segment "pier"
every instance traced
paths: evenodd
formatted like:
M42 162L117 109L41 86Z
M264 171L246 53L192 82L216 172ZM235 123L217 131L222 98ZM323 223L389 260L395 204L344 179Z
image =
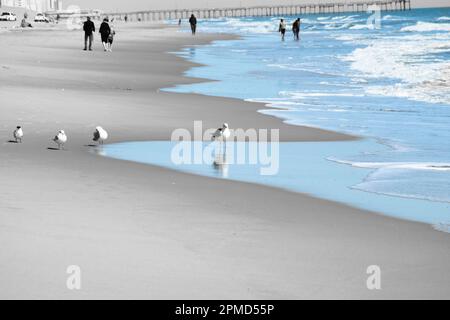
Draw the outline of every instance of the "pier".
M104 14L112 19L121 20L135 21L161 21L175 19L188 19L192 13L198 18L203 19L234 17L254 17L277 16L283 16L309 14L339 13L346 12L366 12L375 6L381 11L398 11L411 9L411 0L380 0L372 1L353 1L306 4L298 4L278 6L262 6L246 7L224 8L190 9L154 10L132 12L113 12Z

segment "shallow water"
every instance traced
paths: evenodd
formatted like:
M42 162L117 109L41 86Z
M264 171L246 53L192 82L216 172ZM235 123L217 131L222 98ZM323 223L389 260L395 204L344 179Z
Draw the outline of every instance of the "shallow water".
M211 163L175 165L170 157L173 142L151 142L123 144L107 146L102 151L105 156L146 163L206 176L252 182L301 192L367 209L374 210L394 217L433 224L438 230L449 231L450 222L450 9L429 9L381 14L381 29L372 29L367 23L369 14L303 15L301 42L296 42L288 36L285 42L281 42L277 30L278 18L237 18L200 21L199 30L210 32L234 32L243 36L243 40L215 42L211 45L186 49L179 54L191 60L208 65L188 71L189 76L220 80L216 82L180 86L166 91L193 92L209 95L231 97L264 102L277 109L261 111L279 117L290 123L330 129L369 137L362 141L323 143L280 143L280 171L274 176L261 175L259 166L241 165L215 166Z
M189 76L215 79L219 82L180 86L169 91L200 93L210 95L233 97L264 102L284 110L262 111L285 119L290 123L307 125L376 138L389 147L377 152L368 149L365 153L345 156L330 155L339 163L372 168L371 174L351 187L364 191L406 198L426 199L432 202L450 202L450 8L381 13L381 29L371 29L367 22L370 15L365 13L303 15L301 42L295 42L289 37L282 43L276 31L278 18L245 18L221 19L200 22L200 30L215 32L235 32L243 36L243 40L219 42L209 46L188 49L180 54L190 59L209 65L189 70Z
M223 161L224 147L216 144L197 142L192 144L163 141L149 142L135 142L106 145L97 151L102 155L113 158L160 166L175 170L211 177L242 181L282 188L298 192L306 193L323 198L350 204L357 207L377 211L398 218L427 223L443 228L447 227L448 219L450 215L450 207L447 203L433 202L415 199L408 199L375 194L358 190L351 187L363 181L374 170L370 168L355 168L328 160L332 154L342 157L363 153L368 149L382 151L387 148L371 140L363 140L356 142L292 142L266 146L256 142L248 143L227 143L227 161ZM194 163L195 148L200 148L201 152L207 150L211 157L203 157ZM186 150L191 150L190 155L181 161L176 157L180 152L180 146ZM258 161L250 161L250 149L258 153L263 151L265 158L258 157ZM273 174L263 175L261 169L278 168L278 171L265 171ZM244 161L240 161L239 155L244 155ZM270 158L274 161L266 161Z

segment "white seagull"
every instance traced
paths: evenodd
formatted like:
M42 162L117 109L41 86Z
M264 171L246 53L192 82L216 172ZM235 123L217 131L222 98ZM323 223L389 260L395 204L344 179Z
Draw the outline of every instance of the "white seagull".
M17 126L13 134L13 135L15 139L16 143L22 143L22 139L24 135L23 131L21 126Z
M99 127L96 127L95 131L93 135L94 135L93 141L98 142L100 143L98 144L102 144L108 139L108 135L107 131L102 128L103 127L97 126Z
M221 139L225 142L226 142L226 140L230 138L231 134L231 131L230 131L227 123L224 123L222 128L218 128L214 134L212 136L212 140L216 140Z
M58 149L64 149L64 145L67 141L68 140L67 136L63 130L60 130L57 135L53 138L53 140L57 145L58 143Z

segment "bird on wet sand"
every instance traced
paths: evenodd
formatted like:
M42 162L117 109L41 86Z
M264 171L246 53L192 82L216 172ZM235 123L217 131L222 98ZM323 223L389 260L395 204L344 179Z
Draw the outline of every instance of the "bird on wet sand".
M212 140L218 142L218 145L216 145L215 155L216 159L216 162L217 162L217 158L220 159L218 163L215 163L221 166L225 164L226 164L227 144L227 139L229 139L231 135L231 132L227 123L224 123L222 127L217 129L213 135L212 136Z
M103 127L98 126L97 128L96 126L93 136L94 136L93 141L100 143L98 144L102 144L108 139L108 135L107 131L102 128Z
M231 132L227 123L224 123L222 127L217 129L216 131L212 136L212 140L217 140L222 139L225 143L226 141L226 140L230 138L231 134Z
M68 139L68 138L64 131L62 130L60 130L57 135L53 138L53 141L58 145L58 149L63 149L64 151L64 146Z
M24 135L23 130L21 126L17 126L13 133L13 135L15 139L16 143L22 143L22 139Z

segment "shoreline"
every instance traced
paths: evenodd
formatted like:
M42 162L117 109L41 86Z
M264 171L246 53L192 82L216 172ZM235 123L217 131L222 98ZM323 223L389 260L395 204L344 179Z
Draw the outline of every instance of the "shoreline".
M285 142L339 142L363 140L368 141L372 140L381 145L392 148L389 144L383 143L383 139L378 137L359 136L352 133L329 129L318 126L310 126L307 124L294 124L295 119L276 114L277 110L296 110L288 106L284 107L274 107L271 102L258 101L250 99L236 98L230 96L210 95L203 93L196 92L192 93L187 92L165 91L167 89L175 89L181 85L175 83L167 87L161 87L160 90L170 94L191 94L214 98L221 98L240 101L244 103L252 103L260 107L255 110L259 114L277 120L284 124L295 127L302 127L308 129L316 129L338 134L343 136L336 139L324 140L304 140L293 137L286 140L280 140L280 143ZM443 222L429 222L418 219L407 218L393 213L384 212L370 207L318 195L306 190L297 190L287 187L283 187L269 184L247 181L235 178L229 180L237 182L253 184L256 185L304 195L318 199L329 201L352 207L356 209L367 211L374 214L398 220L423 224L431 227L437 231L446 233L450 233L450 231L439 228L439 225L448 225ZM182 73L184 78L197 79L200 81L194 81L190 84L200 83L219 82L222 80L217 80L198 77L193 78L186 76L186 72L199 67L208 66L207 64L200 63L183 56L186 51L191 48L185 47L181 52L169 52L172 54L194 64L194 66ZM145 162L122 159L117 157L113 159L149 165L198 176L211 177L211 176L199 173L190 172L183 169L170 168L166 166ZM358 191L372 195L373 194L394 199L411 199L411 198L362 190ZM232 39L222 40L217 41L239 40L243 39L240 35L231 33L221 33L221 35L231 36ZM431 204L435 201L423 198L413 198L412 201L423 201ZM139 141L124 141L117 144L137 142ZM151 139L145 141L163 141ZM222 179L219 177L212 177L214 179ZM188 83L182 85L190 85ZM445 203L439 201L437 203ZM165 141L171 141L167 139ZM269 112L276 111L273 113Z
M263 179L258 179L249 171L244 169L244 177L230 176L219 168L214 171L209 170L210 165L202 164L203 168L189 168L185 165L180 167L171 164L168 159L162 159L157 156L155 161L149 159L151 152L145 151L152 145L170 154L170 150L165 150L165 145L171 142L166 140L146 140L144 141L132 141L122 142L106 145L98 150L92 152L103 157L115 160L146 165L190 175L253 185L296 194L319 200L327 201L359 210L372 214L401 221L417 223L430 227L437 231L450 234L449 225L444 214L432 214L426 217L420 215L425 211L424 207L437 212L444 210L445 203L424 199L415 199L361 190L356 191L361 193L359 199L350 199L348 194L341 194L342 190L335 189L338 195L333 195L314 188L310 182L305 184L309 187L300 188L289 184L281 184L279 180L273 180L269 183ZM407 214L398 209L392 209L409 205L415 205ZM384 205L370 204L370 200L379 200L378 197L384 197ZM300 141L299 144L322 144L327 142ZM137 151L135 147L141 143L141 151ZM371 139L362 139L362 142L370 143ZM290 142L280 142L280 146L285 150L283 145ZM333 141L330 143L337 143L341 142L348 143L348 141ZM235 162L230 163L230 167L237 166ZM335 161L326 158L326 163ZM124 151L124 146L132 155ZM286 182L286 175L281 180ZM291 177L299 177L294 173ZM306 173L303 178L308 180ZM325 185L331 181L324 181ZM322 145L322 150L327 146ZM138 153L142 157L137 157ZM329 190L332 185L328 185Z
M23 145L0 143L0 173L6 183L1 187L0 240L6 245L0 254L2 298L56 299L111 298L163 299L190 298L240 299L361 298L444 298L450 296L447 271L450 265L448 235L421 224L399 220L300 194L251 184L202 177L151 166L104 158L87 151L92 128L99 123L110 131L111 142L167 139L173 128L187 127L194 120L203 119L206 126L216 127L221 119L232 119L233 126L246 128L249 121L257 127L281 127L283 141L299 138L332 141L338 137L331 132L287 125L280 120L260 114L258 105L231 99L194 95L160 93L157 89L168 83L187 83L192 80L181 73L194 64L168 53L183 47L213 41L224 36L202 35L195 39L167 31L145 31L148 41L119 39L113 54L107 56L98 51L88 56L81 51L81 35L74 33L56 33L61 42L55 43L48 34L24 34L2 40L13 52L4 53L1 65L9 68L0 77L9 86L0 86L3 98L11 103L1 108L0 134L8 138L17 121L24 123L25 137ZM385 284L380 292L369 291L365 286L366 267L375 263L382 265ZM85 280L81 292L67 291L65 268L75 264L82 268ZM54 152L46 149L52 145L49 139L64 126L69 136L68 151ZM120 32L130 39L139 31ZM41 71L38 77L29 75Z
M271 72L275 72L269 68L266 68L261 64L257 62L260 57L254 48L258 48L263 47L269 50L273 50L272 46L276 36L272 36L268 41L267 36L262 36L258 37L255 35L251 36L244 33L242 37L248 41L241 43L238 41L234 41L228 44L220 44L220 43L208 46L204 49L200 50L199 56L205 61L212 65L205 69L200 68L196 70L195 68L187 73L191 76L195 76L204 77L209 75L214 78L223 80L223 85L219 85L214 83L211 84L211 86L207 84L198 86L195 85L191 86L180 86L177 90L177 92L186 93L190 91L202 94L211 95L217 95L219 94L225 97L239 97L245 101L254 101L258 103L266 103L264 104L271 109L265 110L261 109L257 112L270 116L274 116L284 122L289 124L296 125L305 126L310 128L312 127L322 129L333 130L331 131L339 132L345 134L360 134L365 129L368 138L372 137L372 138L380 143L380 145L387 146L390 148L395 149L396 144L395 141L400 141L397 147L402 148L401 143L404 142L407 146L407 140L411 144L417 143L417 140L408 140L409 137L405 137L405 133L401 133L400 136L394 132L390 132L388 127L384 130L392 135L390 135L378 129L378 133L375 128L375 133L369 129L366 128L371 128L370 123L363 122L367 119L362 118L364 117L363 115L361 119L363 123L359 124L358 121L355 122L347 120L350 118L346 117L346 112L350 112L351 108L357 110L363 114L365 110L358 109L358 106L350 107L348 102L340 105L340 110L335 111L344 111L342 118L346 119L340 119L339 116L332 116L333 113L329 113L321 117L317 116L320 120L314 119L315 114L323 115L321 113L317 112L309 112L305 110L309 110L307 107L311 107L311 110L317 111L322 110L323 106L313 109L315 101L311 102L312 98L308 101L305 96L308 96L308 93L304 93L302 89L298 94L301 98L292 98L293 102L288 102L285 104L294 104L298 101L301 106L304 102L305 107L298 107L298 109L292 108L288 105L289 106L284 106L284 100L291 101L288 94L293 92L293 97L297 93L295 88L291 88L287 89L280 87L278 87L275 81L270 83L270 86L264 85L264 83L260 81L256 81L256 79L252 79L251 76L254 72L259 75L259 71L258 67L260 68L262 73L261 77L267 77L267 80L270 81L270 78L277 78L279 82L285 79L278 79L277 74L273 75L272 76ZM444 206L438 207L440 206L433 207L432 203L433 204L440 203L444 204L449 203L443 194L445 192L439 193L443 190L445 190L445 187L441 186L439 181L431 180L424 184L423 192L418 191L412 187L407 186L406 183L401 184L401 187L393 191L387 187L383 189L383 187L377 187L377 183L379 185L383 185L383 181L387 185L393 181L389 181L387 177L387 170L383 171L382 166L384 169L384 164L382 160L378 160L381 166L376 167L378 163L375 160L373 171L367 175L367 180L370 182L366 184L368 185L363 186L361 191L371 194L376 194L387 197L395 199L412 199L412 201L419 201L411 204L405 203L397 205L399 209L405 208L409 206L416 207L417 211L428 212L428 211L432 214L420 215L418 219L413 219L413 221L420 221L433 225L435 224L431 222L425 222L423 221L442 221L443 224L448 220L447 218L449 213L447 208ZM413 110L419 114L420 112L420 107L424 107L419 103L424 102L430 103L429 100L414 100L415 95L409 100L406 96L403 101L390 101L388 100L384 101L389 107L386 107L388 111L391 105L392 107L392 111L405 110L412 112L414 112L410 110ZM413 169L417 169L416 164L417 161L417 166L422 165L423 169L433 169L433 160L424 161L423 165L420 161L420 157L418 161L416 155L416 159L408 160L397 160L402 163L398 163L405 166L410 164L411 161L411 166L413 166ZM270 92L268 96L263 90L263 95L267 96L266 102L264 98L255 98L259 97L259 93L254 90L249 90L248 94L245 89L247 85L246 84L247 80L252 83L255 82L256 89L261 87L265 88ZM277 66L282 69L284 68L279 67L283 63L281 58L281 62L275 59L277 58L271 55L274 54L270 51L269 51L268 56L263 57L272 63L267 67ZM356 201L347 201L347 204L354 205L360 208L372 210L377 211L381 214L386 214L386 210L384 211L380 211L380 208L373 208L373 207L357 205L354 202ZM356 160L345 162L347 161L342 162L348 165L352 165L352 163L356 162L355 167L365 167L364 159L363 161L361 156L359 162ZM365 98L360 98L363 99L360 104L363 105L365 101L370 106L366 109L375 110L379 104L375 103L372 107L370 104L370 92L369 97ZM236 59L236 62L230 68L231 71L228 72L222 65L222 61L219 59L223 59L225 62L224 66L227 66L228 60L232 60ZM215 23L211 24L207 24L207 28L209 32L212 32L221 26L223 22L218 22L217 25ZM301 64L301 61L297 61L293 63L285 68L291 71L299 69L300 70L304 70L298 67L296 63ZM286 94L287 98L283 97L278 97L277 92L271 89L271 88L275 87L278 92L281 90L285 90L289 93ZM436 162L436 166L442 166L443 169L446 164L445 159L440 156ZM241 35L240 28L245 28L241 25L237 24L240 27L230 26L225 26L225 29L228 30L228 28L235 30L237 27L236 32ZM355 96L359 96L361 97L365 96L364 90L360 90L356 93L350 91L349 95L355 94ZM192 61L199 62L199 58L192 55L192 57L185 53L184 56ZM445 20L443 16L445 16L445 12L441 12L439 16L436 12L436 17L441 16L440 18L433 18L439 22L439 20ZM282 104L280 108L276 107L272 107L272 104L277 104L269 101L271 100L278 101ZM296 55L292 50L285 53L286 57L289 55L289 59L293 59L292 57ZM399 98L398 96L390 96L386 92L383 97L389 98L393 100ZM296 113L286 112L283 111L297 111L297 115L304 113L306 115L301 119L299 115L296 119ZM249 61L249 65L248 68L250 71L247 70L247 66L245 66L243 62L238 60L240 60L241 56L243 61ZM310 92L316 90L317 92L317 88L311 87L306 88L306 92ZM377 176L378 173L382 177L378 179L374 178L375 181L371 181L370 176ZM407 173L411 175L407 177L403 176L404 181L408 181L408 178L415 175L415 173ZM350 25L357 24L358 27L359 20L355 20L348 24ZM432 185L436 190L436 197L433 197L433 190L430 189ZM422 205L420 203L420 201L424 201L431 204L428 208L426 204ZM415 103L417 106L415 109L406 104L408 103L413 104ZM437 141L430 141L430 144L434 143L436 145L441 144L438 139ZM354 185L363 185L366 180L362 180ZM420 145L424 150L428 150L431 155L433 153L429 150L424 145ZM347 126L342 122L338 122L341 120L349 121ZM338 201L336 198L331 197L327 197L327 199ZM312 26L311 28L317 26L313 22L309 21ZM306 53L311 48L306 49L307 45L306 43L304 49ZM291 82L295 79L293 73L291 78L289 78ZM358 32L358 37L363 38L364 31L361 35ZM243 72L238 71L243 68L246 71L247 75ZM389 165L389 161L394 161L386 157L389 159L385 160ZM368 165L372 164L371 160L365 160L368 161ZM222 48L226 54L220 53ZM432 216L436 214L440 217L437 218ZM322 38L314 39L313 37L314 41L318 40L322 40ZM312 123L316 123L318 125L309 125ZM440 187L444 188L444 189L437 191ZM414 22L409 22L409 24L414 25ZM341 37L336 36L332 36L338 39ZM394 176L393 171L388 171ZM345 78L339 81L343 81L345 84ZM389 140L393 144L389 146ZM443 181L444 177L440 177L441 181ZM439 196L437 194L441 195L443 198L438 198ZM316 193L315 196L322 197ZM367 74L370 74L370 71L366 71ZM318 92L321 92L321 89L319 87ZM257 25L259 31L260 24ZM348 43L348 38L352 39L348 35L347 41ZM279 48L276 44L274 48ZM326 93L328 88L324 88ZM434 127L430 124L430 129ZM381 174L381 170L386 174ZM428 21L427 19L432 19L432 18L428 18L424 21ZM371 120L375 123L377 120ZM240 53L232 54L235 52L239 52ZM365 74L362 70L360 73ZM331 83L324 82L328 85ZM415 182L414 178L413 179L411 182ZM352 89L346 88L348 91ZM420 101L417 103L412 101ZM432 109L433 111L428 112L433 113L434 109ZM381 123L383 119L379 119ZM433 182L438 184L435 185L434 186ZM387 214L388 216L392 216L391 214ZM250 98L245 100L245 97ZM307 106L306 103L311 103ZM387 119L387 116L386 121L393 119ZM445 138L445 135L440 136ZM428 167L427 163L431 164ZM312 60L316 63L318 61ZM278 61L276 63L271 61ZM408 147L403 146L404 149ZM290 49L296 48L295 46ZM425 187L426 184L429 188ZM401 19L396 17L395 19ZM235 50L239 48L241 50ZM311 58L306 54L308 58ZM360 61L359 64L363 64ZM246 80L240 80L244 78ZM380 97L384 95L380 94ZM336 106L337 104L340 102L336 102ZM440 112L436 110L436 113ZM373 115L377 117L377 114ZM421 155L425 157L427 155ZM379 110L381 111L382 106ZM312 44L308 43L310 46ZM316 93L319 95L321 93ZM383 102L381 100L381 105ZM347 129L348 130L344 130L344 128ZM362 94L360 91L363 91ZM388 137L393 138L389 139ZM256 27L252 25L252 27ZM312 41L311 39L308 41ZM332 46L330 43L330 47ZM367 81L370 81L371 77L370 79ZM360 129L359 131L356 129ZM406 132L408 132L406 128ZM420 150L420 146L418 149ZM383 176L385 180L383 180ZM355 197L356 199L359 197ZM382 199L379 201L383 201ZM404 73L408 74L407 72ZM371 132L372 134L368 133ZM420 20L420 18L417 19ZM335 43L332 44L335 45ZM258 90L261 91L261 89ZM333 102L330 103L333 104ZM445 107L445 105L442 106ZM338 107L335 108L338 109ZM358 116L355 117L358 118ZM425 124L422 125L425 126ZM436 129L439 130L439 128ZM382 141L385 140L385 142ZM402 158L405 159L405 157ZM338 50L340 49L335 49ZM307 191L309 190L304 190Z

